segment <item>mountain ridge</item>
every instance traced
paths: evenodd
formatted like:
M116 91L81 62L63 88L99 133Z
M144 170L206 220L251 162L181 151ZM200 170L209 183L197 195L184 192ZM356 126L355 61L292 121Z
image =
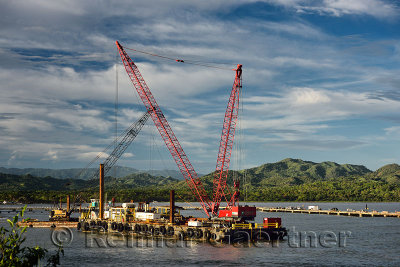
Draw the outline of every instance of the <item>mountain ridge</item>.
M84 169L78 168L53 169L45 168L10 168L0 167L0 173L18 175L31 175L37 177L52 177L58 179L77 179L88 180L92 177L98 172L98 168L89 168L84 172L80 176L79 174ZM179 171L166 169L162 170L140 170L135 168L119 166L113 166L108 173L111 175L115 174L116 178L122 178L128 175L132 174L147 173L154 176L162 176L167 177L169 176L180 180L184 179L182 175Z
M328 161L319 163L297 159L286 158L275 163L266 163L256 167L238 171L229 171L228 180L228 184L233 184L232 180L234 176L242 178L245 176L251 188L262 188L271 187L294 186L317 182L332 181L343 179L358 181L378 181L389 184L400 186L400 165L394 163L383 166L374 172L362 165L342 164ZM0 191L11 190L32 190L36 189L51 190L81 190L98 186L97 179L90 180L66 178L62 179L56 178L49 176L43 177L39 177L29 174L18 175L1 173L0 167ZM186 182L169 176L153 175L146 173L132 173L122 177L114 177L106 176L105 181L107 188L118 189L140 188L153 186L166 187L186 188ZM213 182L213 173L209 173L201 178L206 190L211 190Z

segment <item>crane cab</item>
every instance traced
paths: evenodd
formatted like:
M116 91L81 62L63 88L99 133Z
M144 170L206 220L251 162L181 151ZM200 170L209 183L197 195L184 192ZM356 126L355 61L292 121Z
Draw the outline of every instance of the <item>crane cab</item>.
M221 209L219 212L219 218L231 218L235 219L252 220L256 217L256 207L254 206L250 206L246 205L244 206L234 206L230 209Z

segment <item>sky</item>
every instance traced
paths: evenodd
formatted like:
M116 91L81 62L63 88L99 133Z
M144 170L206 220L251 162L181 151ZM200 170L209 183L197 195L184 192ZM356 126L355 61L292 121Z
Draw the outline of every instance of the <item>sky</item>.
M400 163L400 2L387 0L345 0L183 1L79 1L71 0L49 1L39 0L12 1L0 0L0 166L10 168L82 168L112 142L116 136L140 117L145 110L121 63L115 44L116 39L125 47L165 56L219 67L211 68L177 62L126 50L138 67L195 169L199 173L210 173L215 167L224 114L234 77L234 67L243 63L243 82L240 115L231 165L231 169L243 169L288 158L296 158L317 162L329 161L363 165L372 170L389 163ZM140 169L178 169L150 119L117 164Z

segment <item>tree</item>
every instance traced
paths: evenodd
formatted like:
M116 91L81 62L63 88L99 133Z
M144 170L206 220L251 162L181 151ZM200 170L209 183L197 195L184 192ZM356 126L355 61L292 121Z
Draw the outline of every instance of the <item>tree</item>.
M0 229L0 254L1 258L0 262L0 266L33 266L38 265L41 259L43 259L48 251L45 249L38 246L32 247L23 247L23 243L25 240L24 234L28 227L20 227L18 224L19 217L23 218L24 213L26 209L26 205L12 220L7 220L10 226L10 229L6 229L3 225ZM61 246L59 248L55 255L50 256L48 260L48 266L57 266L60 262L60 253L64 254Z

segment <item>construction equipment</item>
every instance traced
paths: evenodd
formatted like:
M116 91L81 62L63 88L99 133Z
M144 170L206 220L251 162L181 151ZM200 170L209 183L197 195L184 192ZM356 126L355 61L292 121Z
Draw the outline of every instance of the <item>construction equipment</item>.
M242 87L241 79L242 71L242 65L238 65L235 71L235 78L225 114L220 142L220 145L217 160L216 169L214 174L213 189L213 205L212 209L213 215L218 215L219 206L223 196L228 203L228 207L234 206L239 194L235 194L231 197L230 189L227 186L227 181L230 161L238 116L240 92ZM239 181L235 185L239 186Z
M200 203L203 209L208 216L218 217L228 217L240 219L245 218L250 219L254 219L256 212L255 207L246 207L235 206L240 194L239 190L240 180L234 180L234 190L233 195L227 186L227 180L231 155L235 133L239 107L239 99L242 86L242 65L238 64L235 70L235 78L225 115L216 168L213 185L213 201L210 201L200 179L191 164L188 158L172 130L140 72L138 68L122 47L118 41L115 41L126 71L145 106L150 113L153 120L165 143L192 192ZM219 215L219 208L222 198L227 199L228 205L224 212ZM178 61L183 63L185 61Z
M117 40L116 44L126 71L145 106L152 118L166 145L179 168L193 194L196 196L207 216L211 210L211 203L208 197L200 179L191 164L188 158L161 110L151 92L135 63L131 59Z
M114 149L106 159L103 163L104 169L103 175L105 176L125 151L130 144L131 144L147 121L151 114L147 111L139 118L139 120L134 123L123 132L114 142L106 148L106 150L116 144L117 144ZM81 194L76 196L76 197L72 208L68 211L68 215L71 214L81 200ZM94 162L99 159L102 154L101 152L97 157L88 164L84 170L80 172L80 174L84 172ZM99 170L93 175L92 179L99 177Z
M237 65L235 79L225 115L214 181L214 199L211 203L199 178L194 170L182 148L137 67L117 40L118 50L126 70L134 86L153 120L165 143L191 190L209 218L187 217L176 213L175 198L175 191L171 190L169 207L163 206L150 209L149 202L140 202L137 208L134 203L125 203L120 207L111 207L105 212L105 216L101 216L102 212L100 207L99 217L95 212L82 215L76 229L87 232L92 231L127 234L138 237L166 237L178 240L205 240L211 242L226 242L241 243L245 241L267 241L283 239L287 234L287 230L280 225L280 221L275 218L265 218L264 224L249 223L245 220L254 220L256 208L238 205L239 189L239 182L235 181L235 192L230 193L227 183L228 172L238 114L241 83L242 65ZM228 204L227 208L219 210L219 206L223 197L227 200ZM102 186L100 186L100 197L102 194ZM100 183L104 177L100 174ZM186 61L176 60L182 63Z
M242 65L239 64L235 70L235 78L225 114L218 155L217 159L216 170L214 173L213 190L213 203L212 212L214 216L239 219L253 220L256 215L256 207L242 206L237 204L240 194L240 179L234 179L234 192L231 193L227 184L231 154L234 140L237 122L242 84ZM223 198L227 201L227 206L222 210L218 209Z
M147 110L139 119L139 120L134 123L121 134L116 141L120 141L118 143L112 152L103 163L104 165L104 175L106 175L125 151L130 144L131 144L138 134L147 121L150 115ZM92 179L99 177L99 170L93 175Z

